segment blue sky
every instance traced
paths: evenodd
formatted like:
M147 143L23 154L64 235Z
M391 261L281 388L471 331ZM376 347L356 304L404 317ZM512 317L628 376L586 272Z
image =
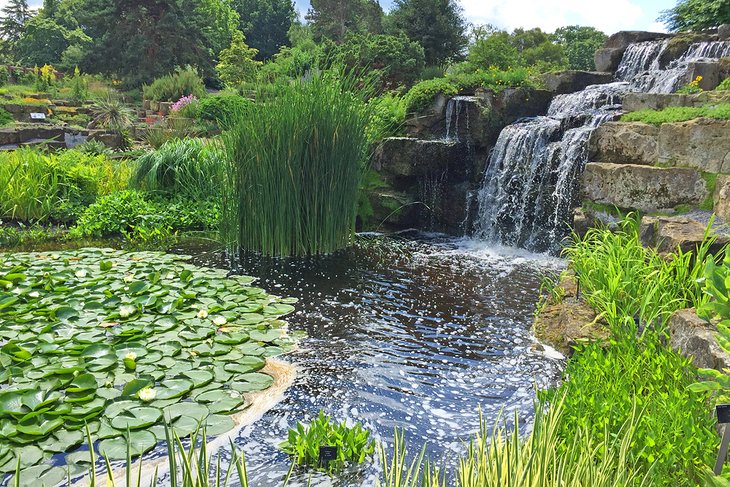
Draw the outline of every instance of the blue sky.
M576 24L593 26L609 34L622 30L641 30L664 31L664 26L655 21L661 11L673 7L677 0L457 0L463 7L465 16L470 23L479 24L492 24L509 30L520 27L528 28L539 27L547 31L553 31L560 26ZM309 0L295 0L299 11L303 14L309 8ZM391 8L393 0L379 0L385 9ZM38 7L42 0L30 0L31 6ZM8 0L0 0L0 8L6 4Z
M576 24L593 26L609 34L622 30L641 30L664 31L664 26L655 21L661 11L671 8L676 4L676 0L494 0L457 0L463 7L465 16L469 22L476 24L490 23L509 30L520 27L528 28L539 27L547 31L553 31L560 26ZM306 12L309 6L309 0L295 0L300 12ZM393 4L393 0L380 0L383 7L387 10Z

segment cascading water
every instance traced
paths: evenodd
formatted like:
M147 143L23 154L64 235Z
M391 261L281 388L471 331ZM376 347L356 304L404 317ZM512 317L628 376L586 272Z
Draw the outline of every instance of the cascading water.
M445 138L449 140L459 140L459 121L463 112L465 116L465 129L468 133L469 127L469 115L467 107L467 102L473 101L475 97L467 96L457 96L450 98L447 104L445 116L446 128Z
M619 82L589 86L583 91L555 97L546 116L517 121L503 129L490 155L481 187L477 194L478 213L474 228L476 237L512 246L517 246L540 252L559 250L562 239L570 233L571 210L577 205L578 181L588 158L588 141L592 132L600 125L620 115L622 96L628 92L672 92L687 74L689 63L705 59L716 59L730 54L730 42L709 42L692 44L683 55L664 69L660 69L660 56L669 44L667 40L631 44L626 50L617 72Z

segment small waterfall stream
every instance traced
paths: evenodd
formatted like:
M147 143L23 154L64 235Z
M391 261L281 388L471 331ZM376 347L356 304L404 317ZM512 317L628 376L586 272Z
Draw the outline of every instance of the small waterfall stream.
M660 69L660 56L669 44L667 40L634 43L627 48L617 72L617 82L590 86L580 92L556 96L553 100L546 116L517 121L503 129L489 157L482 184L476 196L478 216L474 226L475 237L540 252L554 252L559 251L561 240L569 234L572 210L577 204L579 178L588 159L588 141L591 134L600 124L613 119L621 113L622 96L629 92L652 92L669 93L675 91L687 72L689 63L704 59L716 59L730 54L730 41L693 43L683 55L664 69Z

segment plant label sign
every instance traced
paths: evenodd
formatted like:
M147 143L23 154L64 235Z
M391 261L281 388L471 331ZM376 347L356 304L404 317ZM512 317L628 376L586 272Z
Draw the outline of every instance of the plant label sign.
M717 419L719 424L726 424L730 423L730 404L718 404L716 407L716 411Z
M30 118L33 120L44 120L47 118L46 117L45 113L37 112L32 112L34 113L30 113Z
M326 467L329 463L329 462L337 459L337 446L320 446L319 455L320 463Z

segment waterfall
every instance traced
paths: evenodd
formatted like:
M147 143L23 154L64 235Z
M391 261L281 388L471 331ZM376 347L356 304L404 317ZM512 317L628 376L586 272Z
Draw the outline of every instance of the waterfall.
M556 96L549 107L547 115L518 121L504 128L490 154L481 187L476 195L477 217L474 226L475 237L540 252L554 252L559 250L562 239L569 234L573 208L578 204L578 181L588 158L588 142L591 134L600 124L613 119L621 113L622 96L629 92L673 92L688 72L689 63L705 59L716 59L730 54L730 42L704 42L690 45L685 53L664 69L660 68L660 57L669 44L667 40L634 43L626 49L616 74L618 82L590 86L580 92Z
M455 96L448 100L445 116L446 128L445 138L449 140L459 140L459 120L463 111L465 114L465 128L468 133L469 127L469 115L467 103L470 102L474 102L475 97L471 96Z

